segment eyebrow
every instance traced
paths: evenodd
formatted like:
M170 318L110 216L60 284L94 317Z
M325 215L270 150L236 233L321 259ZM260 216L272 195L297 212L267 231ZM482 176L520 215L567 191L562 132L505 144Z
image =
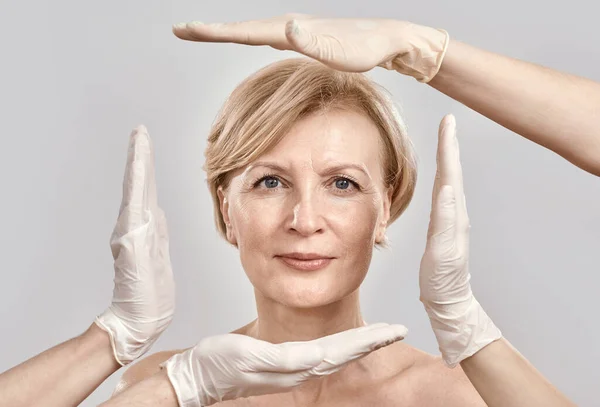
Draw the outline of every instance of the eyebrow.
M371 180L372 179L365 164L361 164L363 165L352 163L341 163L337 162L336 165L330 166L324 169L323 173L320 175L330 175L334 173L340 172L345 169L354 169L361 172ZM249 165L244 173L248 173L258 167L264 167L272 169L279 172L290 173L289 169L279 164L274 162L264 161L258 161Z

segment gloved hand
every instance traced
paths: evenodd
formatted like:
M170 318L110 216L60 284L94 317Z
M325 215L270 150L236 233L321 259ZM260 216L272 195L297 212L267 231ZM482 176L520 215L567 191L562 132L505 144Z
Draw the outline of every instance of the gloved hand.
M428 231L426 248L420 266L420 300L424 305L437 339L442 356L449 367L454 367L463 360L503 336L475 298L471 290L469 267L469 231L470 227L463 188L462 172L454 116L448 115L440 123L437 156L437 171L433 191L431 217Z
M114 287L112 303L94 322L109 334L116 360L123 366L145 354L172 320L175 302L175 289L169 253L168 231L164 211L158 207L154 169L154 157L151 140L144 126L139 126L131 133L123 186L123 196L118 218L110 240L110 244L114 260Z
M446 31L392 19L371 19L319 18L303 14L288 14L270 19L221 24L183 23L174 26L173 31L176 36L184 40L205 42L228 42L251 45L267 45L279 50L292 50L313 58L337 70L355 72L364 72L379 66L411 76L424 83L428 82L438 73L449 42L449 37Z
M166 368L169 379L175 391L180 407L205 407L220 401L244 397L284 392L312 378L331 374L339 370L349 362L365 356L375 350L402 339L406 336L407 329L400 325L391 325L380 323L353 329L310 341L275 344L236 334L227 334L207 338L201 341L193 348L172 357L160 366Z

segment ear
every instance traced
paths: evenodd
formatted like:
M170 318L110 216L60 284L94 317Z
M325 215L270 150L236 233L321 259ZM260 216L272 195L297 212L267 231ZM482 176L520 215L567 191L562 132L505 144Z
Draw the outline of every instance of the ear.
M226 191L223 190L222 186L218 186L217 193L219 201L221 214L225 223L226 227L226 238L228 242L237 247L237 241L233 232L231 221L229 214L229 201L226 195Z
M375 241L377 243L382 243L386 238L386 231L388 222L390 218L391 204L393 191L393 187L388 187L384 195L383 200L383 213L380 222L377 226L376 236Z

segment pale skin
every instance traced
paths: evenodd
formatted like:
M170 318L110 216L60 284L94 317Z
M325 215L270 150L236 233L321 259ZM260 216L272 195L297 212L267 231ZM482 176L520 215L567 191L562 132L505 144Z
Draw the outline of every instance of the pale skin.
M440 71L428 84L441 92L462 103L510 130L558 154L580 168L596 176L600 175L600 83L591 80L479 49L459 41L451 40Z
M597 119L600 102L600 84L590 80L482 50L451 39L440 69L429 85L472 108L501 125L560 155L577 166L595 175L600 175L600 123ZM410 23L385 19L326 19L298 14L291 14L264 20L220 24L216 27L209 25L181 24L174 27L174 34L183 40L205 42L229 42L254 46L266 45L281 50L292 50L316 59L335 69L356 72L367 71L389 60L390 51L406 49L402 37ZM502 339L491 344L461 363L469 378L489 406L509 405L514 406L549 405L564 406L573 405L541 376L506 340Z
M1 374L0 375L0 407L28 406L39 404L43 399L43 405L48 407L77 406L107 378L121 367L115 360L107 333L93 323L83 334L44 352Z
M77 406L103 381L122 366L140 357L163 332L173 314L174 290L168 250L168 236L165 218L157 202L152 144L144 126L139 126L131 133L123 186L123 198L116 225L111 236L111 247L115 261L113 299L110 306L96 318L95 323L83 334L40 354L0 375L0 405L15 407L38 405L42 399L45 406ZM275 344L240 335L223 335L200 341L192 357L212 374L223 373L217 382L235 381L236 393L231 397L224 390L213 398L210 389L206 389L203 404L247 395L280 392L314 377L330 374L350 362L405 338L406 327L381 323L341 332L312 341ZM162 406L177 405L177 388L181 389L181 378L173 382L162 372L124 394L111 400L109 405L127 405ZM191 373L185 361L172 367L184 377ZM191 393L202 391L196 388Z
M478 49L452 39L440 71L429 85L470 107L509 129L557 153L579 167L595 175L600 175L600 123L596 120L600 98L600 85L592 81ZM91 332L56 347L0 375L0 388L3 395L0 405L30 405L41 398L48 402L44 405L76 405L118 367L106 345L108 340L103 331L95 332L92 325ZM555 406L572 405L562 396L503 339L489 345L460 364L488 405L551 405ZM177 405L167 380L162 372L152 375L158 364L170 354L155 354L129 371L124 377L124 384L140 382L110 401L110 405L131 405L160 406L173 406ZM284 34L284 25L258 23L267 35L254 45L267 45L284 44L283 49L291 49ZM431 364L423 363L425 374L423 393L436 388L445 375L452 375L459 370L441 369L438 375L430 365L441 366L438 359ZM195 29L175 29L175 35L188 40L199 40ZM238 24L228 33L247 34L249 25ZM202 41L214 41L216 37L204 28ZM73 372L66 383L64 377L55 372ZM254 324L239 329L251 335ZM245 42L230 37L220 42ZM82 358L68 357L81 354ZM373 353L373 357L386 349ZM421 359L416 355L415 363ZM98 363L88 363L92 359Z
M234 332L274 343L312 339L364 325L360 308L358 290L368 270L374 243L383 239L389 214L390 198L383 181L380 135L375 125L362 113L336 110L315 114L296 123L280 143L254 163L236 172L228 188L220 192L224 220L229 224L227 235L229 241L238 247L244 269L255 288L258 319ZM461 369L448 370L440 359L403 343L397 343L348 365L345 369L328 377L312 381L284 394L266 395L222 403L224 405L289 406L396 405L485 406ZM336 258L326 269L308 273L290 269L273 256L292 251L315 252ZM126 372L117 392L159 372L158 365L176 352L163 352L152 356Z
M318 236L318 247L346 247L344 251L329 252L340 260L342 268L332 268L310 280L297 282L298 290L291 291L277 301L267 295L259 296L259 320L266 322L259 326L256 321L234 332L276 343L292 340L300 335L306 340L364 325L358 304L357 287L364 277L371 255L370 250L362 250L383 238L390 201L383 186L377 129L365 116L352 112L332 112L299 122L277 149L262 157L263 162L276 160L289 166L289 173L278 175L288 182L295 182L295 189L268 191L260 185L256 188L248 188L256 176L253 172L264 170L256 165L239 172L227 193L232 206L224 204L224 211L235 216L237 229L229 238L243 250L254 248L246 268L257 274L250 278L277 299L277 288L263 287L267 281L280 277L283 283L299 277L272 259L267 259L267 268L262 268L263 254L272 254L273 242L286 237L294 242L313 241ZM427 396L462 405L471 398L473 405L481 405L477 394L459 370L449 371L436 358L399 343L377 351L349 365L337 374L307 383L291 392L226 402L221 404L240 405L251 402L261 405L278 405L282 402L300 405L338 405L350 400L368 404L381 397L381 405L393 405L402 399L407 403L429 402ZM164 372L157 366L175 352L164 352L149 357L128 371L116 391L117 395L102 405L107 406L177 406L175 395ZM76 399L66 399L67 386L58 390L57 405L77 405L100 381L120 367L114 361L106 333L97 328L81 339L91 347L98 341L104 341L104 348L95 347L96 359L113 362L94 383L61 382L71 387L79 385L87 392ZM75 373L82 373L77 368L91 368L78 363L78 358L90 355L74 354L69 366L57 351L72 352L73 346L68 343L65 347L49 351L50 356L44 365L34 359L30 362L29 371L47 371L48 366L61 363ZM266 206L280 206L282 218L272 223L260 222L246 211L264 211ZM365 173L355 169L340 168L334 173L315 172L313 167L322 169L323 164L337 158L364 169ZM293 337L293 326L284 323L286 307L292 311L287 316L306 321L303 331ZM430 374L434 375L444 395L433 392L425 386ZM21 384L13 383L15 394L33 400ZM345 283L337 289L332 273L346 273ZM347 183L340 173L354 178L361 186L361 191ZM7 372L4 377L15 381L27 373ZM260 246L261 237L269 236L271 244ZM314 291L320 285L328 288L322 291ZM352 214L352 218L339 216L343 213ZM279 276L264 273L275 270ZM36 397L44 397L42 388ZM356 216L363 220L355 225ZM336 186L342 180L341 189Z
M280 144L259 160L270 168L256 164L238 171L227 191L221 193L222 210L228 227L228 240L240 249L245 269L255 287L258 319L234 332L277 343L281 341L306 340L332 333L332 329L348 329L362 324L356 284L360 284L367 270L356 266L369 263L372 243L382 239L390 201L383 186L377 128L365 117L355 112L330 112L313 116L296 124ZM439 358L402 343L398 343L351 364L342 372L303 385L285 394L266 395L223 403L224 405L259 406L293 405L298 406L375 405L481 406L506 405L507 401L529 405L573 405L551 384L504 338L489 345L461 363L461 368L448 370ZM319 242L320 253L334 247L343 247L342 251L329 251L323 254L334 256L345 269L339 271L334 267L308 280L289 272L271 257L283 249L273 249L295 237L302 242ZM462 178L455 132L440 129L438 179L434 191L434 200L441 184L453 186L457 196L462 196ZM157 353L124 374L117 392L143 382L145 378L161 374L158 365L177 351ZM333 195L331 184L340 181L340 176L350 176L359 183L361 191L344 192L343 199ZM364 173L353 168L332 173L325 170L329 165L342 162L364 167ZM275 170L276 163L285 168ZM261 181L265 173L271 175Z
M123 199L116 226L111 237L111 247L115 261L113 300L109 308L98 317L93 325L82 335L55 347L0 375L0 404L14 407L37 405L42 398L48 406L79 405L101 382L129 361L137 359L136 353L157 338L164 330L163 318L168 321L172 313L172 276L168 252L168 237L165 219L156 201L152 145L144 127L139 125L131 135L123 187ZM233 381L237 388L233 397L224 391L215 396L206 389L202 404L249 395L282 392L313 377L322 377L335 371L350 362L405 338L406 328L400 325L393 326L383 323L352 329L345 329L335 335L327 335L312 341L278 344L234 334L213 337L199 342L192 359L197 359L211 376L221 372L218 382ZM107 405L127 405L162 406L177 405L177 388L171 384L181 384L182 380L172 381L162 372L110 401ZM186 377L190 370L180 364L172 367ZM160 321L150 318L161 310ZM233 359L238 361L227 366ZM234 375L227 376L233 370Z

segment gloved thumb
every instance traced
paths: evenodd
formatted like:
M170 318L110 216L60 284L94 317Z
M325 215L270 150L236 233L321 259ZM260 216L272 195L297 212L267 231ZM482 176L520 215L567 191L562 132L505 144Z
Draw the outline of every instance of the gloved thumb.
M455 239L456 223L456 200L453 187L449 185L442 185L432 203L432 208L428 233L428 239L436 238L436 242L443 245L452 241Z
M317 41L315 35L300 26L297 20L291 20L287 22L285 32L287 38L296 51L313 58L319 59Z

